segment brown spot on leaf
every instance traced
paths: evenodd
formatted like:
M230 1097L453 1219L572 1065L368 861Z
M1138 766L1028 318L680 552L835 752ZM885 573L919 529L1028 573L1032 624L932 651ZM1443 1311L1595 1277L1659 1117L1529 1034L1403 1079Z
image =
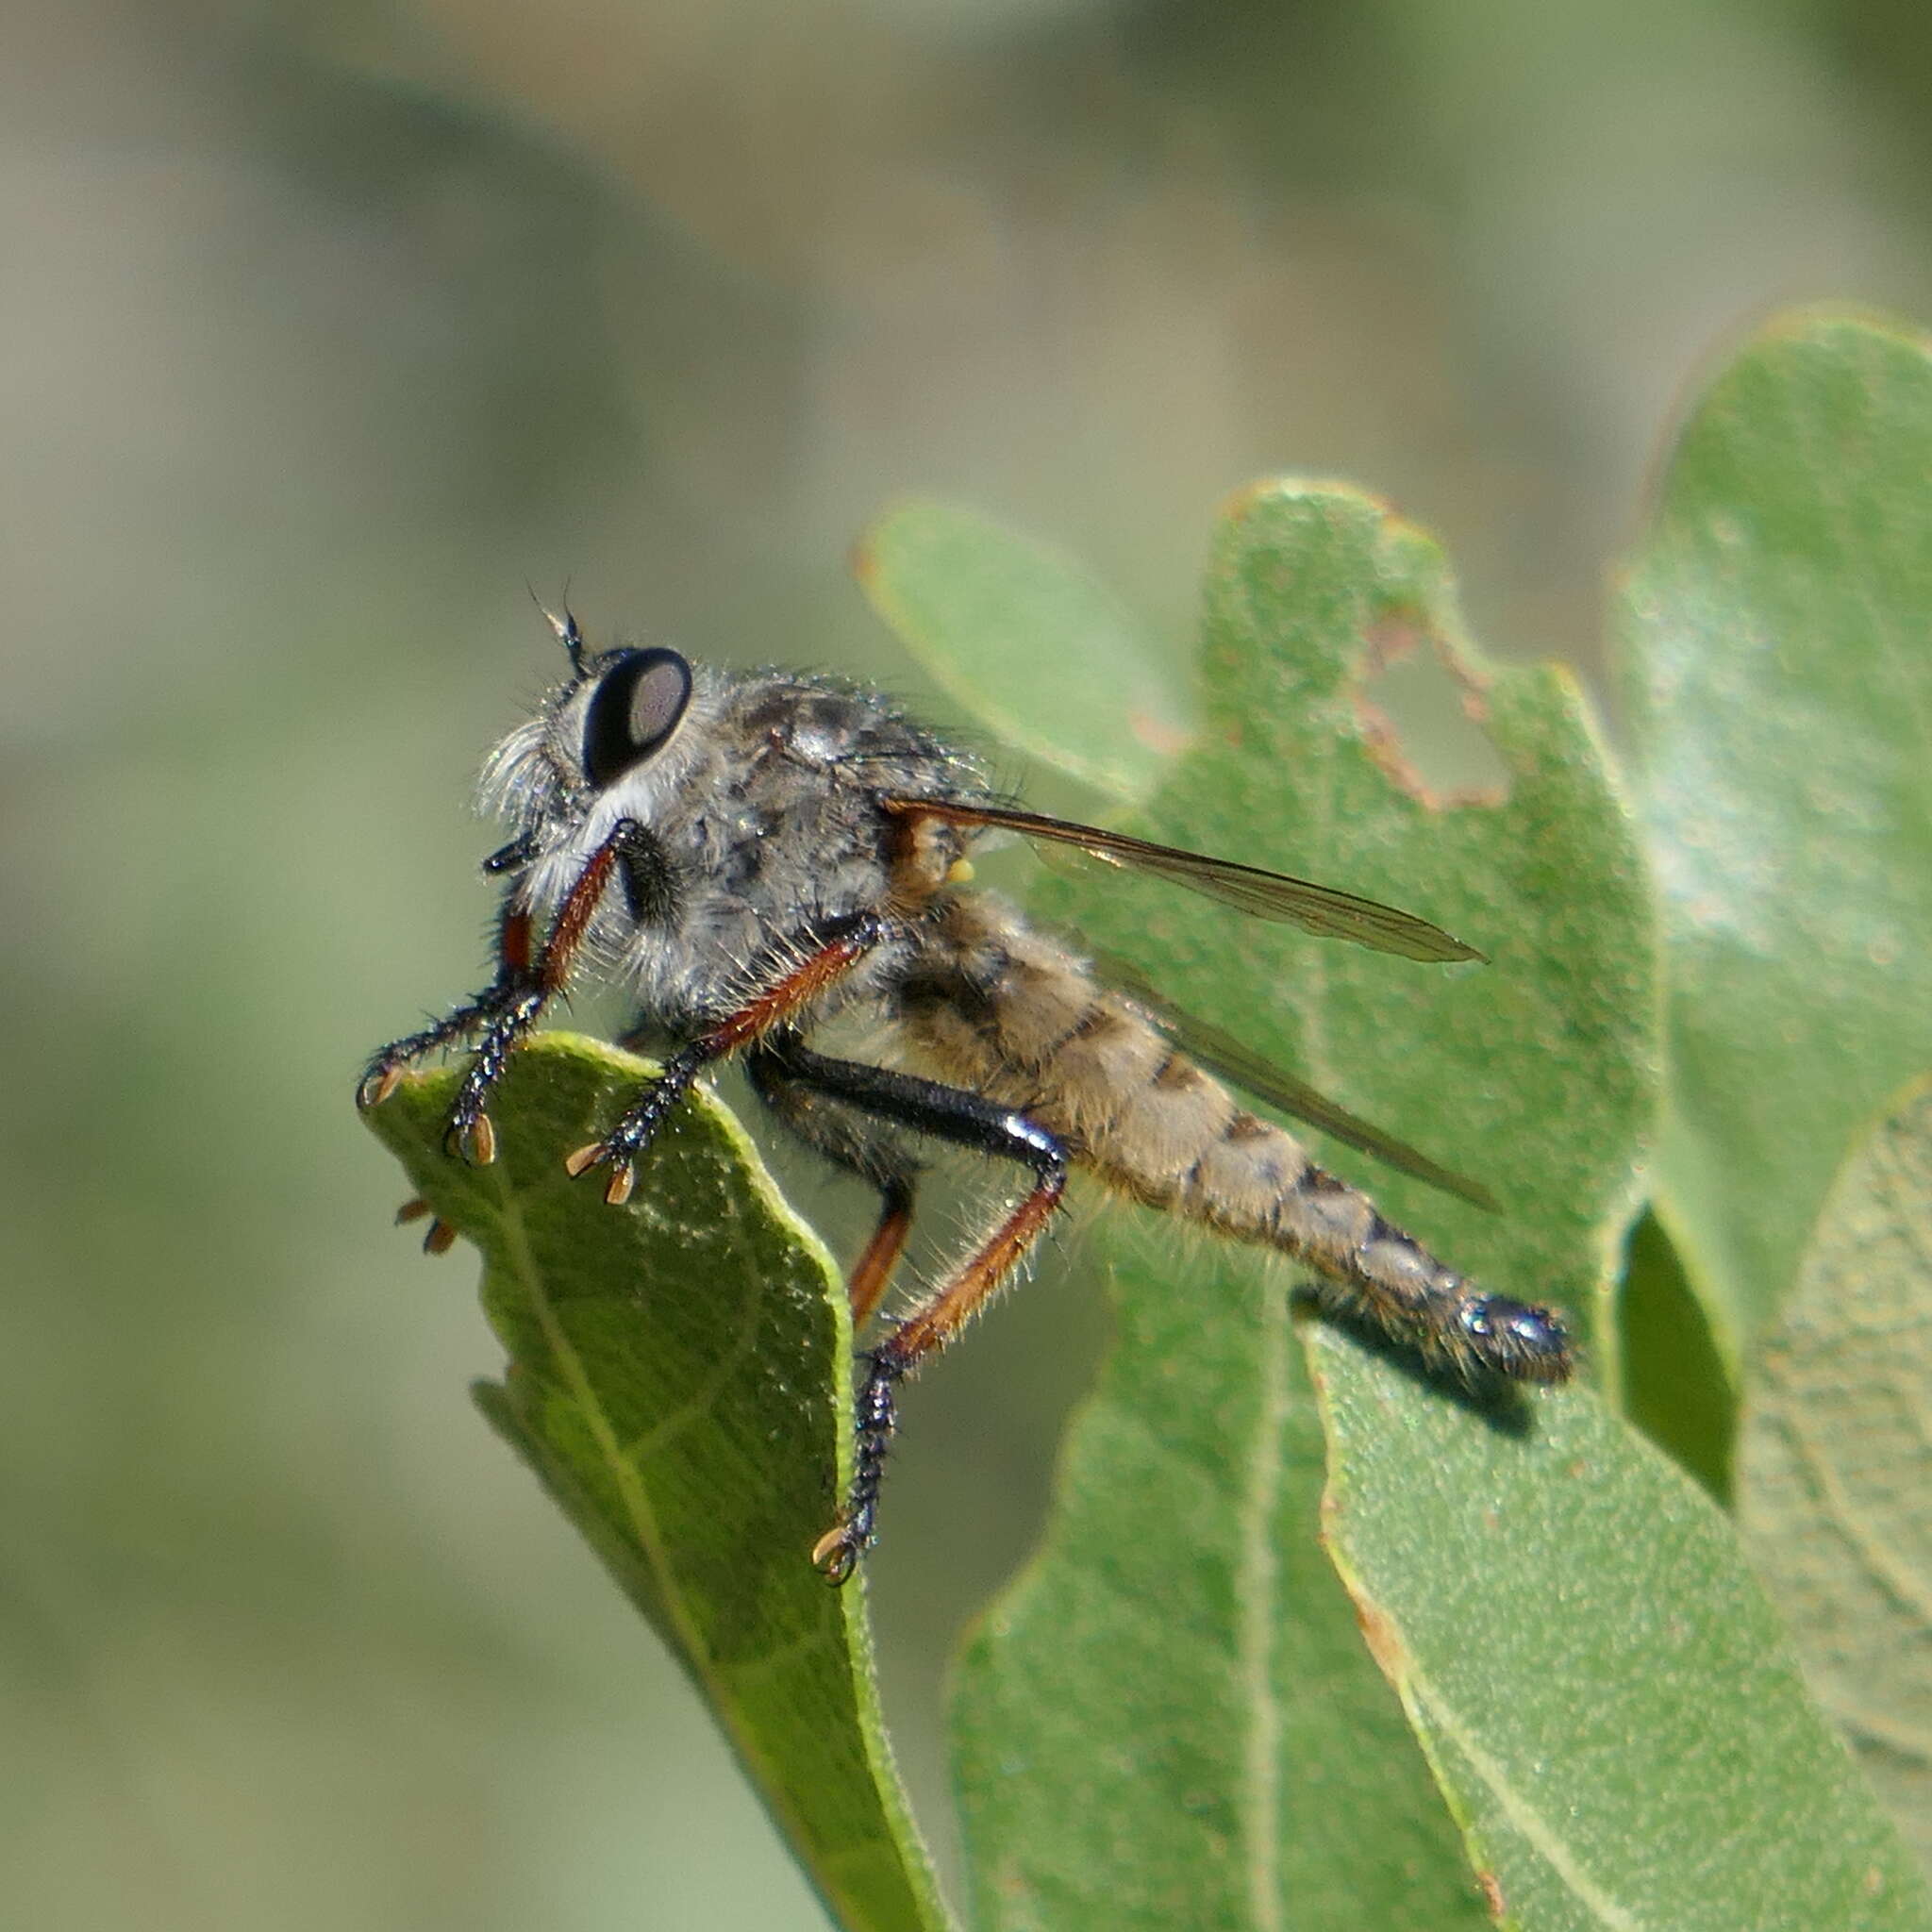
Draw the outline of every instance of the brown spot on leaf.
M1404 1674L1406 1665L1406 1650L1395 1624L1374 1605L1356 1597L1354 1606L1357 1621L1366 1643L1378 1668L1391 1681L1398 1681Z
M1167 758L1177 756L1189 749L1192 741L1191 735L1173 720L1135 707L1128 712L1128 727L1135 740L1148 749Z

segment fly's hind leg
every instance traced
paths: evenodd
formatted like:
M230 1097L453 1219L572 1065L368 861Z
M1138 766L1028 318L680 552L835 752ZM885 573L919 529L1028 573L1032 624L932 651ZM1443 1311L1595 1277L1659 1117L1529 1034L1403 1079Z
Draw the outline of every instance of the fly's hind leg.
M816 1543L812 1559L835 1585L848 1579L875 1534L877 1507L888 1448L897 1424L897 1385L948 1342L1006 1280L1047 1226L1064 1193L1068 1154L1059 1139L1028 1117L977 1094L879 1068L825 1058L792 1039L780 1039L770 1047L785 1074L868 1114L952 1143L1016 1160L1033 1171L1033 1187L970 1256L866 1357L867 1372L857 1403L854 1476L838 1524Z
M848 1275L847 1291L855 1332L863 1326L884 1295L909 1234L915 1202L918 1165L895 1141L788 1068L785 1054L762 1042L746 1057L746 1071L754 1088L774 1116L797 1137L836 1166L874 1187L880 1198L880 1216L866 1247ZM796 1046L796 1038L788 1031L788 1043Z

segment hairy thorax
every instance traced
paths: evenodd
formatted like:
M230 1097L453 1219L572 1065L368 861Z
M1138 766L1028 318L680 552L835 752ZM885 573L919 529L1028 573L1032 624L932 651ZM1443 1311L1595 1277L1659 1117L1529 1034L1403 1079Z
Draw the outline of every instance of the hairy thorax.
M728 1009L743 997L747 974L769 964L772 954L854 914L891 907L907 831L877 802L885 793L973 796L977 774L968 763L874 695L821 680L767 674L720 685L701 694L712 715L672 784L657 783L649 799L615 798L608 811L631 810L648 837L625 868L626 896L603 913L591 939L619 976L632 985L644 1017L675 1029ZM840 994L840 1004L876 996L903 965L904 946L888 946ZM962 846L958 835L947 834L935 860L941 874Z

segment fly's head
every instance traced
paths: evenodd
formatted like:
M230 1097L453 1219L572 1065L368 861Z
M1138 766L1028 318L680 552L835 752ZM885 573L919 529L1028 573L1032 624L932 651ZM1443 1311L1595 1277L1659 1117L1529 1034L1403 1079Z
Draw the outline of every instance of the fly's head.
M509 821L517 835L496 868L520 874L522 898L533 908L556 905L580 869L621 824L647 828L675 813L702 759L707 729L720 704L716 684L674 650L662 647L588 652L575 619L567 613L550 620L570 658L572 675L544 697L535 715L515 728L494 748L485 766L480 791L483 806Z

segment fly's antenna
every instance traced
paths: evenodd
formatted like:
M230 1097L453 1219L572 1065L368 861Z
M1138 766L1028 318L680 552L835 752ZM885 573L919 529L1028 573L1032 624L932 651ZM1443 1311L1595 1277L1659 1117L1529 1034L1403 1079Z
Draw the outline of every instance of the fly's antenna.
M549 610L526 580L526 587L533 600L569 656L575 675L581 679L585 675L584 640L580 628L568 605L568 583L566 583L561 615Z

